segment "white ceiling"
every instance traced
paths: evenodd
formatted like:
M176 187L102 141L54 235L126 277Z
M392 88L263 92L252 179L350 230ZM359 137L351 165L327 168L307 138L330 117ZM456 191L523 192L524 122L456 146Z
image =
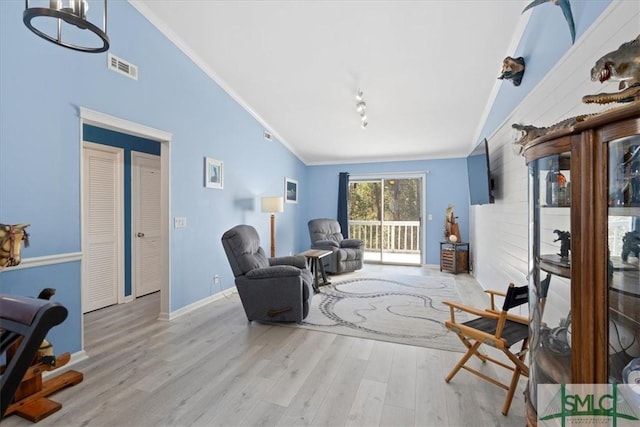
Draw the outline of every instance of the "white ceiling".
M443 0L413 1L147 1L131 0L132 4L162 31L307 165L318 164L455 157L467 156L487 115L486 110L500 84L512 84L498 79L503 57L514 54L515 36L523 26L521 12L528 1ZM363 91L370 123L365 130L360 127L355 96L359 88Z

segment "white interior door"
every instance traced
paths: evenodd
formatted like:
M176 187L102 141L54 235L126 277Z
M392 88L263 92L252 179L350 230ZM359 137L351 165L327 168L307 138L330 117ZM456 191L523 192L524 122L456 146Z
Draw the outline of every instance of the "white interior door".
M122 150L109 147L98 148L96 144L86 143L83 149L83 189L84 236L83 249L84 253L82 306L84 313L118 303L119 289L122 289L123 276L122 209L123 192L122 179Z
M133 292L136 297L159 291L161 287L161 267L160 263L161 249L160 197L161 191L160 157L138 152L132 152L132 228L133 256L132 260Z

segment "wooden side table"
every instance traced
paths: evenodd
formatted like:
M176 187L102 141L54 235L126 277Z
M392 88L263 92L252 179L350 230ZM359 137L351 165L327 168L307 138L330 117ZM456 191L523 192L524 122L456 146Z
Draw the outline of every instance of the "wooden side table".
M447 271L456 274L463 271L470 272L468 259L469 247L469 243L465 242L440 242L440 271Z
M315 292L319 293L319 286L322 286L331 284L327 278L322 259L323 258L332 254L332 251L311 249L298 254L297 255L305 256L310 269L314 277L313 286Z

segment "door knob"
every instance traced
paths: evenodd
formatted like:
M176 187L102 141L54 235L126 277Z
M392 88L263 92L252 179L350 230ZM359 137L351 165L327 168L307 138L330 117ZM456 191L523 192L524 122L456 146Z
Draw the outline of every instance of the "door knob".
M140 232L138 232L137 235L137 237L144 237L144 233Z

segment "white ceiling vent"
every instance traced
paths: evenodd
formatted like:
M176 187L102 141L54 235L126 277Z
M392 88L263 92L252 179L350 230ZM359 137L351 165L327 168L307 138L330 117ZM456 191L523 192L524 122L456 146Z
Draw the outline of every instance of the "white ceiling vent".
M271 133L266 130L264 132L264 139L268 141L272 141L272 137Z
M138 67L128 62L121 59L110 53L108 53L108 68L112 70L127 76L135 80L139 79L138 78Z

